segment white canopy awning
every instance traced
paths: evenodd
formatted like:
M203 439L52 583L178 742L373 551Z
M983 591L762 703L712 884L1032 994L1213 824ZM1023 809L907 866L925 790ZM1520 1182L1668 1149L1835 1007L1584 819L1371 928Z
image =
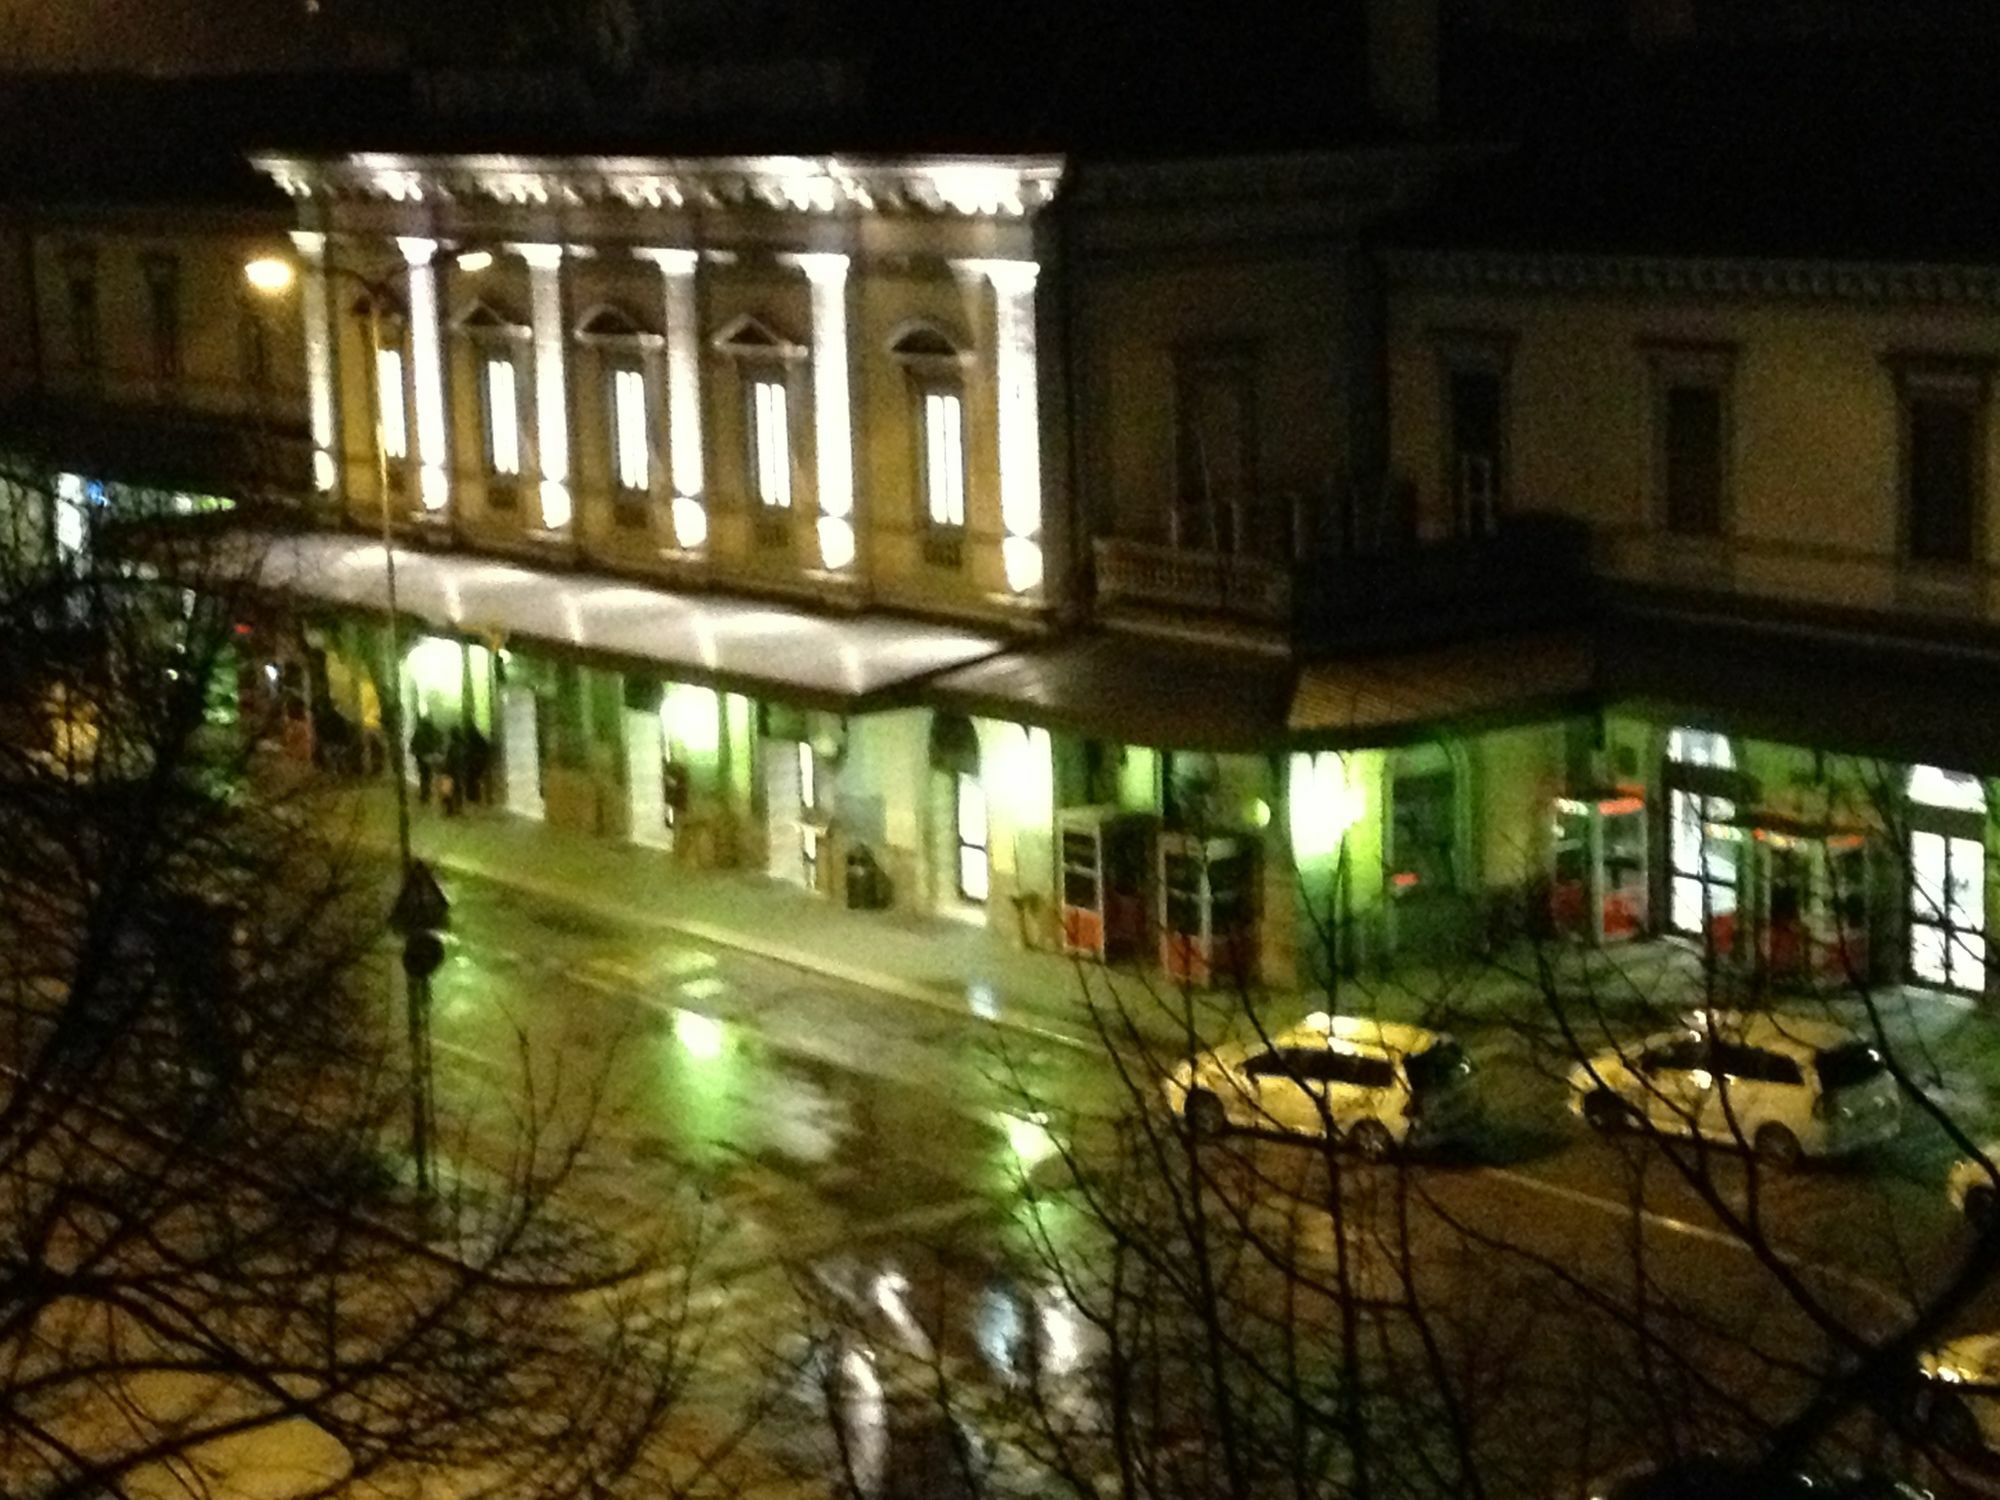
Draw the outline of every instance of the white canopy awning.
M545 571L469 554L396 549L398 615L414 624L467 637L488 636L656 666L663 673L745 690L762 688L824 706L855 710L937 673L984 658L1002 648L1001 639L966 629L864 615L826 615L780 604L674 592L597 575ZM308 601L383 613L386 608L386 573L381 543L340 533L246 537L247 564L258 587Z

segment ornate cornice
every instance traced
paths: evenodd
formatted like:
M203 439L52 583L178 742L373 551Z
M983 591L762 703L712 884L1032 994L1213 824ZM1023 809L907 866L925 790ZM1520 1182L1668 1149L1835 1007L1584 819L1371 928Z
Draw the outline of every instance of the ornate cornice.
M724 208L750 206L811 216L850 212L1011 219L1029 218L1054 199L1065 165L1058 157L967 157L861 160L839 157L759 157L693 158L461 156L426 157L365 153L322 158L260 153L251 162L292 198L409 203L485 202L517 206L620 204L634 208Z
M1542 292L1869 303L1910 303L2000 306L2000 266L1898 262L1816 260L1405 248L1386 251L1384 258L1392 279L1402 284L1459 291Z

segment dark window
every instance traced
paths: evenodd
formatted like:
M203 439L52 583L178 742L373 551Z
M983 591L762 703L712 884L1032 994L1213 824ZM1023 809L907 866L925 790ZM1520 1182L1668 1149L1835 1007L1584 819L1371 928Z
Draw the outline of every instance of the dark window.
M1691 535L1716 535L1722 530L1723 448L1722 392L1714 386L1676 385L1667 388L1664 401L1664 478L1665 524L1670 531Z
M180 268L177 258L169 255L147 256L144 267L148 293L153 376L162 381L177 380L181 373L181 301Z
M1457 1041L1447 1039L1440 1041L1423 1051L1406 1056L1404 1065L1412 1090L1418 1092L1445 1086L1470 1074L1472 1070L1471 1061Z
M1714 1050L1714 1069L1727 1078L1754 1082L1796 1085L1803 1083L1802 1073L1796 1061L1789 1057L1760 1048L1740 1044L1718 1043Z
M102 361L99 322L98 291L94 271L72 271L67 286L69 316L73 358L78 366L87 371L99 371Z
M1819 1051L1816 1055L1816 1069L1822 1090L1828 1092L1865 1083L1881 1075L1886 1070L1882 1055L1864 1042L1855 1041Z
M1497 371L1485 369L1455 369L1448 376L1450 452L1450 483L1457 527L1462 535L1486 535L1496 527L1505 490L1503 463L1503 397L1501 376Z
M1706 1061L1705 1050L1699 1039L1688 1037L1667 1042L1648 1049L1641 1059L1641 1070L1649 1075L1665 1072L1687 1072L1704 1066Z
M1337 1053L1328 1054L1334 1059L1334 1080L1361 1087L1376 1089L1388 1089L1396 1083L1394 1065L1384 1057Z
M1914 395L1907 401L1907 531L1909 556L1917 561L1961 563L1974 560L1976 423L1974 408L1967 401L1940 396Z
M1184 360L1178 372L1175 389L1177 492L1171 541L1178 547L1226 552L1250 545L1249 525L1255 493L1255 426L1253 365L1246 356L1205 355Z

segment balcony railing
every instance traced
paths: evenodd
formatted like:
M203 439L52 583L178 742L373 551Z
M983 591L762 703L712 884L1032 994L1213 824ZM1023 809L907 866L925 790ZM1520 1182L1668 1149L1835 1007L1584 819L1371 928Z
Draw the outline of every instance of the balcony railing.
M1301 636L1333 644L1446 638L1486 629L1558 620L1581 611L1590 588L1586 534L1582 528L1560 517L1525 515L1508 518L1492 536L1396 546L1364 552L1319 552L1294 559L1173 547L1121 538L1099 538L1094 545L1098 604L1107 608L1133 607L1157 613L1194 611L1289 627Z
M1292 599L1291 562L1247 554L1185 549L1119 538L1100 538L1094 543L1097 595L1100 605L1131 604L1154 608L1189 609L1233 615L1275 623L1289 618Z

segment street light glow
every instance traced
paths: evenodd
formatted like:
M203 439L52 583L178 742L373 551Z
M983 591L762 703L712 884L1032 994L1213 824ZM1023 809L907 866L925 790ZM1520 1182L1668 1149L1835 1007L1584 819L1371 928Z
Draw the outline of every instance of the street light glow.
M261 256L247 261L243 269L245 279L254 290L263 295L278 295L289 291L296 278L296 272L291 260L277 256Z
M456 269L469 274L477 274L490 268L494 262L493 252L483 249L461 252L453 258Z

